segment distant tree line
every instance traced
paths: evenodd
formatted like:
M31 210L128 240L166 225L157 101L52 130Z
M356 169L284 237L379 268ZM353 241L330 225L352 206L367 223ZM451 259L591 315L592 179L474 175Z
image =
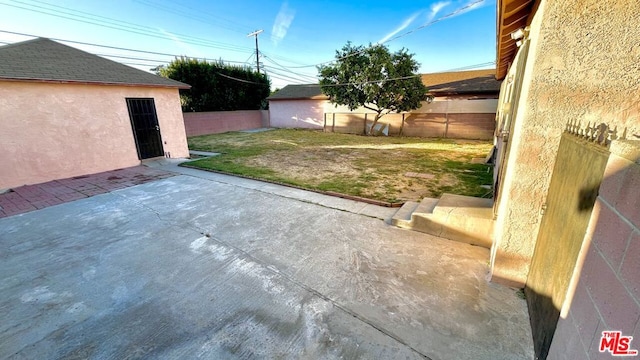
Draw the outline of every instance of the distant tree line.
M221 62L209 62L201 60L186 58L178 58L166 66L161 67L157 71L159 75L191 85L191 90L180 90L180 96L183 112L213 111L254 110L266 108L267 103L266 99L270 94L270 81L265 74L261 74L247 67L227 65Z

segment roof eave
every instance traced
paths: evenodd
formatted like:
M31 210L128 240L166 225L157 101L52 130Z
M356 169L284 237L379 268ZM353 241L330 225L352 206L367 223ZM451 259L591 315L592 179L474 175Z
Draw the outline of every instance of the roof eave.
M113 82L89 81L72 80L54 79L25 78L15 77L0 77L0 81L23 82L51 83L54 84L65 84L88 85L97 85L120 86L141 87L164 88L189 89L192 87L186 83L181 85L157 84L131 83Z
M511 38L510 34L520 28L523 28L529 24L537 6L538 0L498 0L497 3L496 60L496 79L500 80L504 79L511 63L517 51L516 41Z

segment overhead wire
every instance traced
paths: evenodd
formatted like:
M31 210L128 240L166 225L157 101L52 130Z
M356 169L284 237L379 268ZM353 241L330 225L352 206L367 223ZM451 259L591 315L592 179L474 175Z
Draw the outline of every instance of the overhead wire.
M306 82L317 82L318 80L317 78L313 77L305 77L294 74L289 73L285 71L284 73L280 68L276 68L270 65L265 64L260 67L269 70L274 73L278 74L282 76L288 77L295 80Z
M150 67L154 65L150 64L137 63L125 62L121 62L121 64L129 65L134 66L141 66Z
M444 70L444 72L455 71L466 70L470 70L488 66L490 65L494 65L495 67L496 62L494 61L491 61L487 62L478 64L470 65L462 67L455 68Z
M177 58L182 57L186 57L190 59L203 60L208 61L206 60L212 61L213 59L198 57L179 55L174 54L151 51L134 49L91 43L71 40L58 38L53 38L49 37L49 39L62 42L75 44L105 48L117 50L127 51L148 54L155 55L176 57ZM17 32L5 30L0 30L0 32L14 35L25 36L37 38L42 36L37 35ZM233 63L246 64L247 62L234 61L222 59L218 60L227 63Z
M172 5L179 6L190 10L197 11L197 14L193 14L176 8L168 6L149 0L134 0L136 3L175 15L204 23L211 26L216 26L228 30L244 34L246 35L251 27L245 25L244 24L242 30L238 25L237 21L230 20L213 14L209 12L193 8L177 2L172 3ZM211 19L217 19L228 24L223 24L212 22ZM211 18L207 20L207 16Z
M308 78L312 79L317 80L317 76L314 76L293 71L282 65L273 59L269 56L268 56L264 54L263 55L264 58L280 68L285 71L303 78Z
M289 75L279 72L275 69L269 66L263 66L262 69L270 76L277 76L282 80L297 84L307 84L313 82L318 82L316 78L315 81L311 81L307 79L297 78L292 77Z
M174 40L172 37L164 35L158 32L151 32L133 28L132 26L119 25L79 15L26 3L15 0L11 1L34 8L30 8L6 3L0 3L0 5L8 6L34 12L56 17L84 23L134 34L166 40ZM246 53L254 50L248 47L242 47L230 44L218 43L206 40L190 40L185 38L179 39L181 41L188 44L211 48L216 48L225 50ZM59 14L65 14L70 16L61 15Z
M267 85L269 84L250 81L247 80L234 77L224 74L218 72L218 73L215 74L229 79L231 79L240 82L252 84L255 84L265 86L269 86Z
M94 55L96 55L104 57L117 58L131 60L146 61L153 62L170 63L170 61L155 59L140 58L134 57L125 56L108 54L102 54L98 53Z
M62 6L39 0L28 0L34 3L39 3L51 7L82 14L82 15L78 15L58 10L44 8L17 0L11 0L11 1L26 5L48 10L61 12L69 15L87 18L83 15L93 18L105 19L96 21L104 21L111 25L121 26L143 31L150 31L155 33L159 32L154 28L116 19L111 18ZM201 41L213 44L222 44L232 46L236 46L236 45L217 42L211 40L174 32L169 32L173 35L184 38L188 38L197 41ZM249 48L247 47L238 47L241 48Z

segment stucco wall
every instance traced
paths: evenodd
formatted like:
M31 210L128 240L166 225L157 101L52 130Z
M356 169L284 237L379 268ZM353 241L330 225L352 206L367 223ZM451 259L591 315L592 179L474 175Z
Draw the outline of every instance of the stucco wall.
M301 128L322 129L324 124L324 105L329 101L323 100L275 100L269 101L269 108L270 126L278 128Z
M187 112L183 114L185 127L187 136L194 136L227 132L260 128L264 126L265 121L265 112L267 117L266 121L268 127L268 111L262 110L242 110L240 111L199 112Z
M640 260L640 194L640 141L636 141L634 147L628 146L631 142L614 143L611 150L612 154L608 160L604 176L581 251L569 294L561 310L560 318L552 342L548 359L558 359L563 360L612 358L610 352L600 353L599 346L603 331L621 331L623 336L632 336L631 349L640 350Z
M542 0L530 26L531 43L521 91L514 119L514 131L510 135L511 147L506 165L507 169L501 191L503 200L498 209L492 264L492 279L520 286L526 279L540 224L540 213L545 202L560 137L565 123L570 120L586 122L605 122L621 129L627 127L627 134L640 134L640 69L637 65L640 57L640 27L634 25L640 17L640 3L635 0L556 0L552 1Z
M180 103L177 89L39 83L31 82L0 82L0 170L0 189L8 188L133 166L140 163L137 153L125 97L154 98L165 153L170 153L171 157L188 157L188 151Z

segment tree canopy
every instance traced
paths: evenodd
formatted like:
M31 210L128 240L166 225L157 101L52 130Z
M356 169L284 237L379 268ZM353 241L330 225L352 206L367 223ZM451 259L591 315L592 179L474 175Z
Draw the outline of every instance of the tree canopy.
M265 74L261 74L247 67L241 67L228 65L221 62L210 62L187 58L179 58L158 70L159 75L186 83L192 86L190 90L180 90L180 95L183 111L187 112L196 111L219 111L242 110L255 110L265 108L266 104L266 99L270 94L270 81Z
M351 110L362 107L377 113L369 131L370 135L381 117L389 113L408 111L419 108L422 100L426 99L426 89L417 73L420 64L404 48L392 54L385 45L354 46L349 42L335 54L335 62L319 67L321 88L323 93L328 96L333 103L346 106Z

